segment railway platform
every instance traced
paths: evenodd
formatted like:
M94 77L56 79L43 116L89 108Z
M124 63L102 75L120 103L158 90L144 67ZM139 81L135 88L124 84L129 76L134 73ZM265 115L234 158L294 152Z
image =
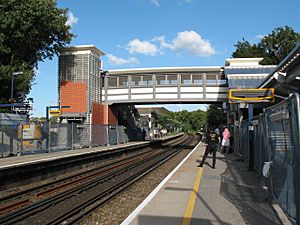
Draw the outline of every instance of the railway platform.
M224 155L217 152L217 160L216 169L211 168L212 162L212 158L208 156L204 167L197 167L197 160L201 159L205 149L205 144L199 143L187 157L157 187L120 225L194 225L198 224L205 225L230 225L257 224L270 225L291 224L277 204L272 201L260 176L255 171L249 171L247 165L243 162L237 161L232 154Z

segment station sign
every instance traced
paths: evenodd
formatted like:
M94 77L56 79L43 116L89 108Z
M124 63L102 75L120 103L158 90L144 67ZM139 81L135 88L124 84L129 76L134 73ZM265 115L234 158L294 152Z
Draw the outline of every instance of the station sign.
M254 89L230 89L229 92L229 103L253 103L270 102L274 102L275 98L274 97L274 88L258 88Z
M49 114L52 116L60 116L61 114L61 110L57 109L53 109L49 111Z

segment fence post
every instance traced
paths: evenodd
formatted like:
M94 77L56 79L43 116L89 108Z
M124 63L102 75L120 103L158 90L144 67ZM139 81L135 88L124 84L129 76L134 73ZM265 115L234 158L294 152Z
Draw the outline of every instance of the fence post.
M249 153L248 166L248 170L252 170L254 167L254 150L253 146L254 142L253 144L254 138L254 126L250 121L250 124L248 126L249 144L249 151L248 155Z
M110 140L109 135L109 125L104 125L106 126L107 138L107 146L110 146L110 141L109 138Z
M117 145L119 145L119 134L118 125L116 125L116 133L117 141Z
M23 153L23 123L21 126L21 145L20 154L22 157Z
M73 121L71 124L71 150L73 150Z
M51 153L51 135L50 131L51 127L50 129L51 124L50 126L49 122L47 126L48 130L48 141L47 145L48 149L48 153Z
M3 129L1 132L2 134L2 138L1 136L2 144L1 151L2 159L4 156L4 138Z

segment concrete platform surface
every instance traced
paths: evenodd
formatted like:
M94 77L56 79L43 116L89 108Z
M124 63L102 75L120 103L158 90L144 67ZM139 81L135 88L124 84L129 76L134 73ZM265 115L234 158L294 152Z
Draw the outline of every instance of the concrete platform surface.
M242 225L246 224L261 225L270 225L289 224L289 221L283 220L281 211L276 210L268 196L267 191L261 179L257 173L253 171L248 171L247 165L243 162L238 162L232 154L226 155L217 153L217 162L216 169L211 169L212 157L209 155L204 167L197 167L196 160L199 160L204 153L205 144L199 143L191 153L145 200L121 225L208 225Z
M49 153L36 154L21 156L16 156L10 157L0 158L0 170L2 169L6 169L12 167L16 167L43 162L57 160L59 159L71 157L83 155L87 155L93 153L107 151L111 151L124 148L135 147L146 145L149 145L149 141L140 141L138 142L132 142L116 145L108 146L104 146L89 148L83 148L79 149L71 150L58 151Z
M91 154L99 152L119 150L125 148L130 148L148 146L150 143L149 139L148 141L136 141L115 145L107 146L103 146L88 148L83 148L71 150L66 150L54 151L50 153L46 152L42 153L38 151L34 154L19 156L8 157L0 158L0 170L16 167L44 162L47 162L61 159L71 157ZM166 141L183 135L183 133L167 136L151 140L152 142L159 141Z

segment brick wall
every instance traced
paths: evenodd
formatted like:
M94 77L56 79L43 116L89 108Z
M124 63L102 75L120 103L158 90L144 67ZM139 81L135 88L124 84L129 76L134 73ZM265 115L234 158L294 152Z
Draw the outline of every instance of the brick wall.
M79 82L63 81L61 82L60 91L60 105L63 106L70 106L70 108L66 108L62 109L62 112L65 113L71 112L78 113L85 113L86 111L86 102L87 98L86 94L87 90L87 84L84 82Z
M107 105L104 104L100 104L93 102L92 107L92 124L107 124Z
M93 105L92 114L92 124L103 124L108 125L106 124L113 125L117 125L117 113L115 108L106 104L102 104L94 103L93 101L92 107Z
M117 111L113 106L109 106L108 109L108 124L113 125L117 125L118 123L117 115Z

